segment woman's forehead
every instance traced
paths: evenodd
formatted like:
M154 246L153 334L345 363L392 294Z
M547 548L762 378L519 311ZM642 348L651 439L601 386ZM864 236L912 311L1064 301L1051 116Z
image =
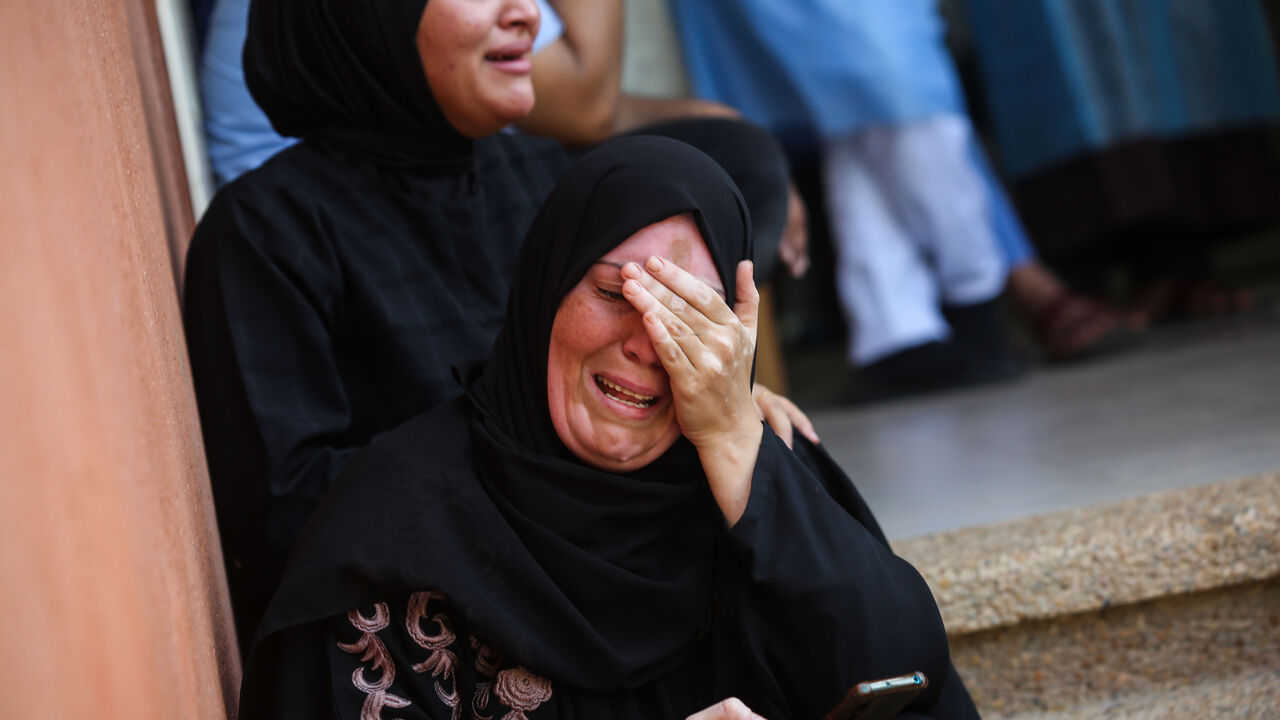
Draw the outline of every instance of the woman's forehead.
M639 230L622 243L600 258L600 262L619 267L628 262L644 263L650 255L668 259L716 289L723 292L723 285L712 257L691 215L686 213L653 224Z

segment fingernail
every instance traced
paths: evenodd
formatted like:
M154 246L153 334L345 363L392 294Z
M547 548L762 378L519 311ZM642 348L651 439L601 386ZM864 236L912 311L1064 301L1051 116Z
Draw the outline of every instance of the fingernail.
M660 272L663 268L663 261L659 258L655 256L648 258L647 266L651 272Z
M635 294L639 292L640 286L636 280L632 279L627 279L624 283L622 288L624 293Z

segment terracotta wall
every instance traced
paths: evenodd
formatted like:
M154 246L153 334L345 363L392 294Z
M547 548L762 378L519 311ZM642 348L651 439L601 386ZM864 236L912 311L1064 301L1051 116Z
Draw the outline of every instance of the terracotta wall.
M0 718L225 718L238 677L206 473L183 342L168 234L183 231L181 209L165 211L163 117L149 117L157 104L149 0L0 0Z

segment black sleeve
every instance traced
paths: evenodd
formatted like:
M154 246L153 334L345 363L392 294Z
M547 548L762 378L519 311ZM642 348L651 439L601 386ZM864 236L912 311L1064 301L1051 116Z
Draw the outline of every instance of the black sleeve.
M826 488L847 477L818 479L813 470L823 468L812 456L803 461L766 428L752 482L751 496L743 516L727 535L733 562L741 574L743 602L740 609L742 641L755 666L756 680L771 697L782 698L782 712L793 718L820 718L854 683L921 671L929 677L930 687L908 709L935 717L977 717L951 666L945 630L930 590L912 566L892 553L855 490L838 500ZM858 514L864 514L871 527L859 521Z
M264 607L291 542L344 463L358 448L344 445L341 438L352 416L336 363L330 333L339 302L341 273L321 234L304 219L267 203L241 201L233 188L220 193L197 229L188 255L184 295L184 323L208 462L238 618L247 618L239 634L245 643Z
M194 235L187 267L184 316L211 465L217 475L257 476L274 498L298 497L316 503L355 448L335 446L333 440L350 425L350 408L336 362L331 334L341 297L341 271L318 230L281 213L266 217L268 211L232 199L211 210Z

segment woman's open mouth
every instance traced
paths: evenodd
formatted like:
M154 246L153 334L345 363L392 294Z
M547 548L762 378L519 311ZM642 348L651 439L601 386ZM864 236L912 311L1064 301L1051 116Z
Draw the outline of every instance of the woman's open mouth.
M525 54L522 52L493 52L485 55L486 60L498 62L506 62L518 60L523 58Z
M532 61L531 57L532 47L532 42L516 42L491 50L484 55L484 60L501 71L516 74L524 74L532 71Z
M611 399L628 406L640 409L650 408L657 400L659 396L644 395L636 393L611 382L600 375L595 375L594 380L602 392Z

